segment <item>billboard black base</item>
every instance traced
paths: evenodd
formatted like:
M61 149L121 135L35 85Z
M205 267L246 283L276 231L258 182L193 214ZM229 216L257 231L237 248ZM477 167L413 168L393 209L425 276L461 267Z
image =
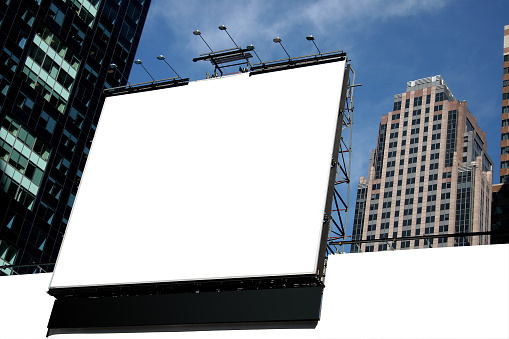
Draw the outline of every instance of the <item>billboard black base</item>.
M114 328L123 332L152 331L173 331L256 328L290 328L315 327L319 319L322 294L322 287L302 287L295 288L189 293L86 298L60 298L55 301L48 326L49 334L85 332L108 332Z

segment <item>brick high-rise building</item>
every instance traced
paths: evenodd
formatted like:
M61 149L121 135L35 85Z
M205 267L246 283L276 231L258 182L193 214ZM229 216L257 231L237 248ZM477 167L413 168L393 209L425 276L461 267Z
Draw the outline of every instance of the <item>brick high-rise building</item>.
M129 75L151 0L1 0L0 5L0 241L0 266L55 262L60 246L104 100L102 89L126 84ZM0 269L0 275L52 270L51 264L42 266Z
M509 25L505 25L504 30L503 53L503 67L502 90L502 111L501 118L502 122L501 133L500 177L500 184L493 185L492 227L493 232L505 232L503 233L495 233L491 238L491 244L509 243Z
M485 134L478 125L475 117L468 111L466 102L456 100L440 75L408 82L406 93L395 95L393 111L382 117L376 149L371 151L368 178L361 177L357 193L352 240L388 239L388 241L352 245L351 252L377 251L399 249L489 244L489 236L454 237L433 239L419 239L394 242L390 239L411 236L489 231L491 226L490 220L492 180L492 162L486 152L487 148Z

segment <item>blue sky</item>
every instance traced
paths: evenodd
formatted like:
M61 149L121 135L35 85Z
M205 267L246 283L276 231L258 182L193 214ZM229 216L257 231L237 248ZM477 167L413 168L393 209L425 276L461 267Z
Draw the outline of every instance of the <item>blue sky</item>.
M228 36L216 27L223 24L238 44L243 47L252 43L263 61L286 58L284 51L271 40L278 35L290 56L313 54L317 50L305 37L312 33L321 52L342 50L346 52L356 73L356 82L363 85L355 90L351 199L347 234L351 234L355 192L360 176L366 176L370 150L375 147L381 116L392 110L393 96L406 91L406 81L441 74L457 100L467 100L469 109L477 119L480 126L487 134L488 152L494 163L494 184L499 182L499 160L500 148L503 29L509 22L509 0L474 1L468 0L361 0L275 1L262 0L254 1L153 0L151 5L137 54L150 73L157 79L167 78L175 75L164 63L155 59L157 55L164 54L171 65L181 76L197 80L205 78L205 73L214 71L208 62L193 63L192 59L208 51L206 45L191 33L198 28L212 49L217 50L235 47ZM134 65L129 82L136 83L151 80L142 68ZM239 93L249 99L255 96L251 93Z

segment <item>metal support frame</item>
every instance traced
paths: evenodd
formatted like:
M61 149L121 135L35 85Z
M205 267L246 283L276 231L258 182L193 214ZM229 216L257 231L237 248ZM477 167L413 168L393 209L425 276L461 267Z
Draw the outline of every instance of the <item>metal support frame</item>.
M354 103L354 88L361 85L355 85L355 72L348 63L350 73L346 99L343 120L335 183L334 192L334 202L332 212L330 218L330 223L327 247L327 255L344 253L344 243L338 241L345 238L346 234L345 230L348 220L350 195L352 140L352 135Z
M338 61L346 59L346 53L342 51L333 51L331 52L301 56L289 59L282 59L270 61L254 64L252 65L250 74L254 75L259 74L293 68L308 66L325 63Z
M165 79L157 80L150 82L146 82L125 86L116 87L104 89L103 92L106 96L112 96L133 93L141 92L172 87L176 87L186 85L189 83L189 78L174 77Z
M224 75L223 69L228 68L233 66L246 65L245 69L246 68L250 68L251 66L250 60L248 59L254 57L248 52L252 51L249 49L243 49L239 47L230 49L218 51L213 51L209 53L202 54L197 58L193 58L193 62L202 61L210 61L213 66L214 64L214 75L218 71L220 72L221 76ZM241 60L241 62L235 62Z
M339 240L331 241L332 245L340 246L344 246L346 244L352 244L375 243L387 243L387 244L405 241L425 239L444 238L464 238L478 236L496 235L503 234L509 234L509 231L503 230L501 231L492 231L470 232L447 233L439 234L434 234L414 236L396 237L383 238L373 239L353 240L343 241Z

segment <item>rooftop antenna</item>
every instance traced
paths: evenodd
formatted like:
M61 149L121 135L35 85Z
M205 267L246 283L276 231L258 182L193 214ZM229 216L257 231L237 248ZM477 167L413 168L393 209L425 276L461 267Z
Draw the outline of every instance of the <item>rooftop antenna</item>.
M143 65L142 61L139 59L138 59L133 62L136 63L134 64L141 65L143 68L152 79L154 83L155 81L155 80L148 71Z
M237 48L240 48L236 43L229 33L228 33L227 29L225 25L221 25L217 28L220 28L218 29L226 32L226 33L230 38Z
M113 63L109 65L109 68L108 73L111 73L109 74L115 73L118 67L115 63ZM131 87L131 85L126 77L124 77L122 73L120 73L122 78L124 78L127 82L130 87Z
M246 47L249 51L253 51L259 60L261 64L262 63L263 63L259 56L258 55L255 50L255 46L251 44Z
M206 41L204 39L201 34L202 34L199 30L195 30L194 32L193 30L193 34L199 36L200 36L200 37L210 50L212 53L213 51Z
M281 42L283 40L279 37L277 37L273 39L274 43L279 43L287 55L289 59L290 61L291 59L291 57L290 56L284 47Z
M320 55L322 54L318 48L315 42L314 43L315 37L314 39L313 35L309 35L305 38L307 39L305 40L312 41L318 51Z
M173 70L174 74L175 72L180 79L180 76L173 68L166 60L165 56L164 55L160 55L156 57L158 59L156 60L161 60L165 62L165 63Z

